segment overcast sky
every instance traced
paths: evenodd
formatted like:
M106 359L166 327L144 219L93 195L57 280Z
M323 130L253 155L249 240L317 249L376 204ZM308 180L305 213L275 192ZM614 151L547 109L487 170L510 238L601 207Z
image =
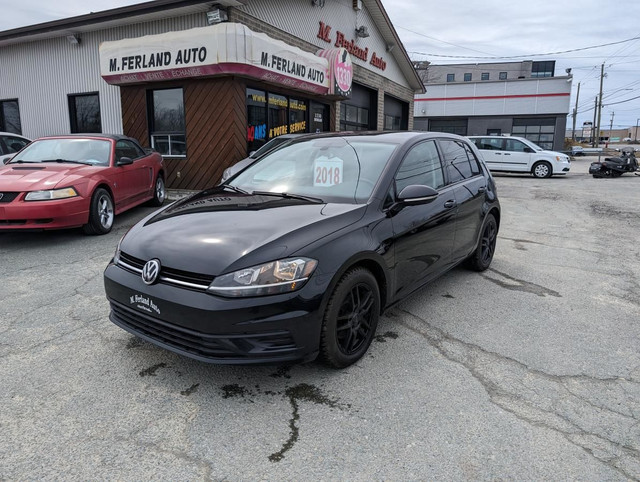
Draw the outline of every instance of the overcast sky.
M571 68L574 75L571 102L571 111L575 105L578 81L581 85L578 105L577 126L593 119L595 98L599 89L600 65L605 64L604 94L601 126L608 129L613 111L613 128L634 127L640 115L640 0L620 0L612 3L601 0L435 0L383 0L386 9L411 58L415 60L427 60L437 64L483 62L495 61L487 57L515 57L510 61L529 60L556 60L556 75L564 75L565 69ZM1 4L11 1L11 8L4 8L0 31L141 2L133 0L24 0L17 1L0 0ZM589 47L627 40L634 40L614 45L585 49ZM554 53L576 49L584 49L566 53Z

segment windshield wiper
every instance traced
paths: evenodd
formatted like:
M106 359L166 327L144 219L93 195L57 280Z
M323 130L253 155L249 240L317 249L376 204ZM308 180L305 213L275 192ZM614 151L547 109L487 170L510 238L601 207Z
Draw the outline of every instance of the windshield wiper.
M41 160L38 162L45 163L50 163L54 162L59 163L71 163L78 164L89 165L89 163L81 161L70 160L66 159L44 159L46 160Z
M222 184L221 187L226 188L232 191L243 194L250 194L249 192L235 186L234 186L227 184Z
M281 198L303 200L316 203L324 203L323 199L313 197L296 194L287 193L283 192L282 193L263 191L254 191L250 194L255 195L261 195L283 197Z

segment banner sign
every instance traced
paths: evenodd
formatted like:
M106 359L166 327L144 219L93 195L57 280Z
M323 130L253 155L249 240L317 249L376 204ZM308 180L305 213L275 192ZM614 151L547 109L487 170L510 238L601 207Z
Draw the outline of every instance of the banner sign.
M348 97L351 93L351 89L353 76L353 67L350 54L345 48L337 48L333 49L318 50L317 55L328 59L329 63L329 90L328 94L344 97Z
M264 34L254 32L242 24L226 22L217 25L161 34L101 43L99 50L101 75L107 83L116 85L226 74L242 75L319 94L329 94L331 90L329 60L274 39ZM352 62L349 58L343 59L344 69ZM341 74L342 86L346 86L346 74Z

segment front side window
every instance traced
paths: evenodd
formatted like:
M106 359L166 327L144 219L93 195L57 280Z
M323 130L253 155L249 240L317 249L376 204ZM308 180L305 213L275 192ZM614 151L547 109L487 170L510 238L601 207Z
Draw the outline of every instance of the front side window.
M183 95L183 88L174 88L172 89L165 89L148 91L148 105L151 111L149 116L150 122L151 144L154 149L164 156L171 157L186 157L185 113Z
M471 81L472 79L472 74L470 73L465 73L464 76L464 81L467 82Z
M506 139L506 145L505 149L506 151L517 152L526 152L527 146L522 142L518 140L514 139Z
M99 96L97 92L86 94L74 94L68 96L69 112L70 119L71 133L102 133Z
M127 140L118 140L116 143L115 150L116 162L120 160L123 157L127 157L133 160L143 157L145 155L141 148L132 142Z
M395 181L396 187L396 193L400 193L404 188L410 185L425 185L437 189L444 186L444 179L442 167L438 152L434 141L427 141L414 146L407 154L401 164L396 175Z
M4 100L0 101L0 131L8 132L16 134L21 134L21 125L18 100L14 99L12 100Z
M455 74L447 74L446 82L454 82L455 80Z
M354 139L349 141L339 138L321 138L301 141L288 144L268 153L237 175L229 184L249 192L266 192L296 194L320 199L326 202L362 203L368 200L383 170L396 148L397 144L359 141Z

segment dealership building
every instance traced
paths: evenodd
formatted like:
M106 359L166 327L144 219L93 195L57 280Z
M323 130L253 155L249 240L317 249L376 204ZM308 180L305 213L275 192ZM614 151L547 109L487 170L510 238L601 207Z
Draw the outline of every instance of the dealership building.
M327 131L413 129L414 95L425 90L380 0L225 0L204 2L200 0L156 0L151 2L0 32L0 131L16 132L30 138L67 133L123 133L164 154L168 187L183 189L202 189L218 181L224 169L271 139L283 134Z
M569 72L561 76L555 76L555 60L467 64L435 65L428 62L418 62L414 64L426 88L426 93L415 95L414 129L454 133L461 135L512 135L526 138L546 149L559 151L564 149L565 128L570 107L572 77Z

